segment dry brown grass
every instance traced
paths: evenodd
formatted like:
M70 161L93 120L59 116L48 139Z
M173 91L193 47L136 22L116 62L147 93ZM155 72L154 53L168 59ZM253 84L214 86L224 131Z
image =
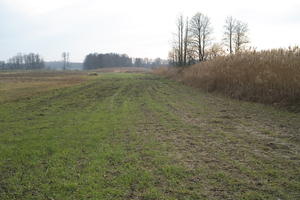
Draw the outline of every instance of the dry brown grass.
M215 91L219 92L231 97L258 102L273 104L288 105L300 105L300 48L294 47L295 48L283 49L277 49L257 52L253 51L229 56L219 57L213 60L182 69L169 68L162 68L154 72L158 74L162 74L183 82L188 85L200 88L210 92Z
M122 68L105 68L89 71L0 71L0 103L3 103L33 96L49 90L72 86L94 78L102 73L146 73L150 71L150 69L139 67L124 67Z
M0 72L0 103L2 103L10 101L17 100L21 98L25 98L40 94L40 93L54 89L57 89L74 85L79 84L91 78L92 77L87 76L87 72L65 72L43 71L36 71L38 72L32 71L8 71L6 72Z

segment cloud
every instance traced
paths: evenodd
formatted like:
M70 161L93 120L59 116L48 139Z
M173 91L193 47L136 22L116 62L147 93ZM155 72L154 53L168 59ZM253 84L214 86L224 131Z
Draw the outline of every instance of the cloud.
M115 52L126 53L132 56L141 57L167 57L172 33L176 31L175 22L179 12L190 17L198 11L210 16L214 30L214 37L218 43L222 39L223 26L226 16L231 15L248 23L250 30L251 45L263 48L288 46L292 43L299 43L300 4L297 0L276 1L262 0L242 1L235 0L221 1L213 0L209 1L189 0L184 1L180 0L154 0L150 1L136 0L125 1L121 0L102 1L96 0L1 0L0 5L0 60L6 59L18 52L39 52L48 60L60 59L61 51L70 51L72 60L82 61L86 54L96 51L101 52Z

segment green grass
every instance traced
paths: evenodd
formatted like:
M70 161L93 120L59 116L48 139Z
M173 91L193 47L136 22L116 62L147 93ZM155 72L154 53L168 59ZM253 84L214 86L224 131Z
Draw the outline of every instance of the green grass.
M0 104L0 199L187 199L296 199L300 198L300 165L299 146L300 118L299 114L291 113L263 105L236 101L211 94L202 93L195 89L184 86L178 83L148 74L104 74L95 79L76 86L48 91L32 97Z

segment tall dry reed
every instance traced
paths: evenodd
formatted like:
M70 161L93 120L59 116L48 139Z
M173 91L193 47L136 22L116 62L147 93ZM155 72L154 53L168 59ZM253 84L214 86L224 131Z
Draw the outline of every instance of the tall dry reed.
M220 57L188 67L182 69L170 68L162 68L154 73L162 74L183 82L188 85L200 88L210 92L216 91L235 98L259 102L265 103L289 105L300 105L300 48L294 47L295 48L283 49L276 49L270 50L245 52L238 54Z

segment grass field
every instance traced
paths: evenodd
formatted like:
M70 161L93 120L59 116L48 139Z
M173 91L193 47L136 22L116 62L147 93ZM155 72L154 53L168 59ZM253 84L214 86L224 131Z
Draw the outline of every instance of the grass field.
M46 75L28 74L15 74L10 78L0 72L0 199L47 199L51 200L72 199L183 199L187 200L198 199L239 199L250 200L269 199L275 200L300 199L300 114L279 110L269 106L238 101L207 93L203 93L196 89L151 74L117 73L100 74L92 78L83 73ZM32 81L26 86L23 81L15 83L15 76L31 77ZM77 81L61 84L53 81L57 79L63 82L75 76Z
M5 72L0 72L0 103L2 103L25 98L30 97L33 95L37 95L42 92L54 89L57 89L74 85L79 84L91 78L87 76L89 74L85 72L65 71L67 72L51 71L21 71L23 72L17 71L18 72L12 71L7 71Z

